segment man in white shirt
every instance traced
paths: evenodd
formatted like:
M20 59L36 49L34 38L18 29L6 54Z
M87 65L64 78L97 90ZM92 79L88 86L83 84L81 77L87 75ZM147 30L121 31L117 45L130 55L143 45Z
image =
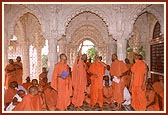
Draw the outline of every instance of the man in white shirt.
M104 76L108 76L109 77L108 81L109 79L109 86L113 85L112 84L110 73L110 65L107 65L107 68L106 68ZM105 86L105 80L103 80L103 86Z
M12 111L12 110L17 104L21 102L26 93L25 92L24 90L19 90L17 94L13 97L13 100L6 109L6 111Z
M22 90L27 94L27 90L21 85L18 85L17 81L13 81L16 87L16 90L19 90L17 91Z
M130 105L131 103L131 96L127 88L125 86L124 91L124 103L123 101L122 105Z

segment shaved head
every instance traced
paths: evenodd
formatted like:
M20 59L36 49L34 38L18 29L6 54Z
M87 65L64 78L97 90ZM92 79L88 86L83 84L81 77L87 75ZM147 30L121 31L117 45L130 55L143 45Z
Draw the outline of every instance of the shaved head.
M32 85L36 86L37 84L38 86L38 80L36 79L32 79Z
M143 60L143 56L139 54L138 57L139 60Z
M24 90L20 90L19 89L18 94L22 99L24 97L26 93L25 92Z
M67 58L66 54L62 53L61 55L60 53L60 60L61 62L66 63L67 62Z
M21 57L19 56L15 59L19 62L21 61Z
M29 94L33 95L37 95L38 93L38 87L36 86L30 86L29 90Z
M116 54L112 54L112 61L114 61L119 58L117 56Z
M85 54L83 54L81 58L84 62L87 62L87 55Z
M14 63L13 59L9 59L9 63L12 64Z
M98 55L96 55L95 58L96 61L100 61L98 60L100 59Z

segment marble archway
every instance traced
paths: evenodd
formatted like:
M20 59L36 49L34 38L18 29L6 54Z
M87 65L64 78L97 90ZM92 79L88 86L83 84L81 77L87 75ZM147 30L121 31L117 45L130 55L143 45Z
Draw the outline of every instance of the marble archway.
M80 45L82 41L87 40L85 39L92 41L94 44L98 52L98 54L102 56L103 57L103 61L106 62L106 54L107 48L106 44L103 44L99 45L97 41L96 42L95 38L89 38L89 39L84 37L76 41L74 41L68 45L66 49L67 51L67 55L69 58L68 57L68 62L70 65L71 66L72 66L76 56L77 56L79 45Z
M151 66L151 58L150 58L152 53L151 46L152 42L151 42L153 38L153 33L155 25L159 20L156 15L151 13L147 11L146 12L142 12L138 17L135 22L133 26L133 35L130 37L129 42L130 47L132 48L134 53L140 53L140 52L143 47L144 53L144 59L146 62L149 68L149 71L152 69ZM150 72L148 74L149 79L151 76ZM132 57L131 55L128 57ZM159 34L162 35L162 33Z
M45 39L43 35L42 34L41 26L39 21L37 17L33 14L29 12L28 12L24 14L16 21L14 31L14 37L15 35L17 39L13 40L11 39L10 38L9 43L16 43L14 44L9 44L14 47L12 48L17 50L12 54L11 53L11 52L8 48L8 58L11 58L11 55L16 54L13 57L12 55L12 59L16 59L17 56L21 56L23 65L24 72L22 78L23 76L23 81L21 82L25 82L24 81L27 76L30 76L31 79L35 78L38 79L38 75L41 73L42 67L41 54L41 49L44 47L45 43ZM30 46L32 46L36 53L35 54L36 59L35 60L36 64L33 65L32 63L31 56L31 50ZM33 74L31 74L32 72L30 71L34 70ZM35 68L33 69L32 70L32 65ZM33 53L32 55L34 55Z
M78 48L81 42L87 39L93 42L98 51L99 55L100 55L103 57L103 61L106 63L110 63L111 61L111 55L106 55L110 52L111 54L111 50L108 49L116 49L110 46L113 46L113 41L111 41L111 37L109 35L108 29L105 23L98 15L91 12L85 12L85 11L72 18L70 22L66 28L66 33L59 41L58 39L59 53L64 52L66 53L69 58L68 57L68 62L71 67L73 63L76 56L77 56Z

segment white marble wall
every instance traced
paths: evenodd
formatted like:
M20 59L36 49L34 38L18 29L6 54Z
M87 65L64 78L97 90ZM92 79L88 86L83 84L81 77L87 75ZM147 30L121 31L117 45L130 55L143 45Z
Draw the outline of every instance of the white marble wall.
M48 81L51 81L53 71L54 67L55 63L56 65L57 59L57 43L56 38L52 38L48 39L49 52L48 57L48 64L49 68L48 77Z
M84 11L88 11L93 13L97 15L99 19L103 20L103 23L96 23L97 30L102 31L99 33L100 35L98 40L97 36L93 36L96 33L91 32L93 39L98 42L102 39L102 40L106 41L103 44L107 45L106 53L106 63L110 63L112 57L107 55L111 54L115 52L114 47L117 47L117 54L120 60L125 59L126 55L126 40L128 40L133 30L133 25L139 14L143 13L144 11L148 11L154 14L161 24L161 28L162 34L164 29L164 12L163 5L153 5L149 6L145 4L116 4L100 5L102 4L96 5L81 5L83 4L77 5L59 5L61 4L55 5L44 5L46 4L41 5L35 4L30 5L5 5L5 25L6 31L8 31L7 35L5 34L4 48L5 64L6 62L7 52L7 48L8 40L5 39L10 39L10 35L13 35L15 32L15 26L20 17L25 13L29 12L35 15L39 22L41 26L41 34L48 40L49 50L48 58L49 64L49 70L48 77L50 82L54 65L58 61L57 49L57 40L61 38L63 34L64 35L70 35L65 38L70 40L68 41L73 41L74 39L70 36L75 33L67 34L67 28L68 24L73 20L70 19L75 19L74 17ZM24 67L26 70L24 74L27 76L29 71L28 46L24 45L23 48L23 59ZM82 18L71 25L72 28L68 31L72 32L71 30L75 30L75 26L73 24L78 25L82 24ZM112 39L108 39L108 35L112 35L113 38L118 41L111 43ZM65 45L69 45L69 42L67 43L65 40ZM150 50L147 50L147 54L150 54ZM146 60L151 60L148 56ZM92 23L97 22L93 20ZM148 49L149 45L146 45ZM76 39L80 37L79 35ZM67 53L69 51L64 51ZM39 53L40 55L40 50Z

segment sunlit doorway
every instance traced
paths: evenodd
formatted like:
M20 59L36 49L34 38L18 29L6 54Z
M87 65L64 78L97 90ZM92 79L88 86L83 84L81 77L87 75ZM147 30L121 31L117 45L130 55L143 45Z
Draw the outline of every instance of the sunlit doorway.
M82 41L79 46L78 51L80 47L81 49L82 42L83 42L82 53L83 54L87 54L88 60L90 57L93 63L94 58L98 53L98 52L95 45L92 41L88 40L83 40L85 41Z

